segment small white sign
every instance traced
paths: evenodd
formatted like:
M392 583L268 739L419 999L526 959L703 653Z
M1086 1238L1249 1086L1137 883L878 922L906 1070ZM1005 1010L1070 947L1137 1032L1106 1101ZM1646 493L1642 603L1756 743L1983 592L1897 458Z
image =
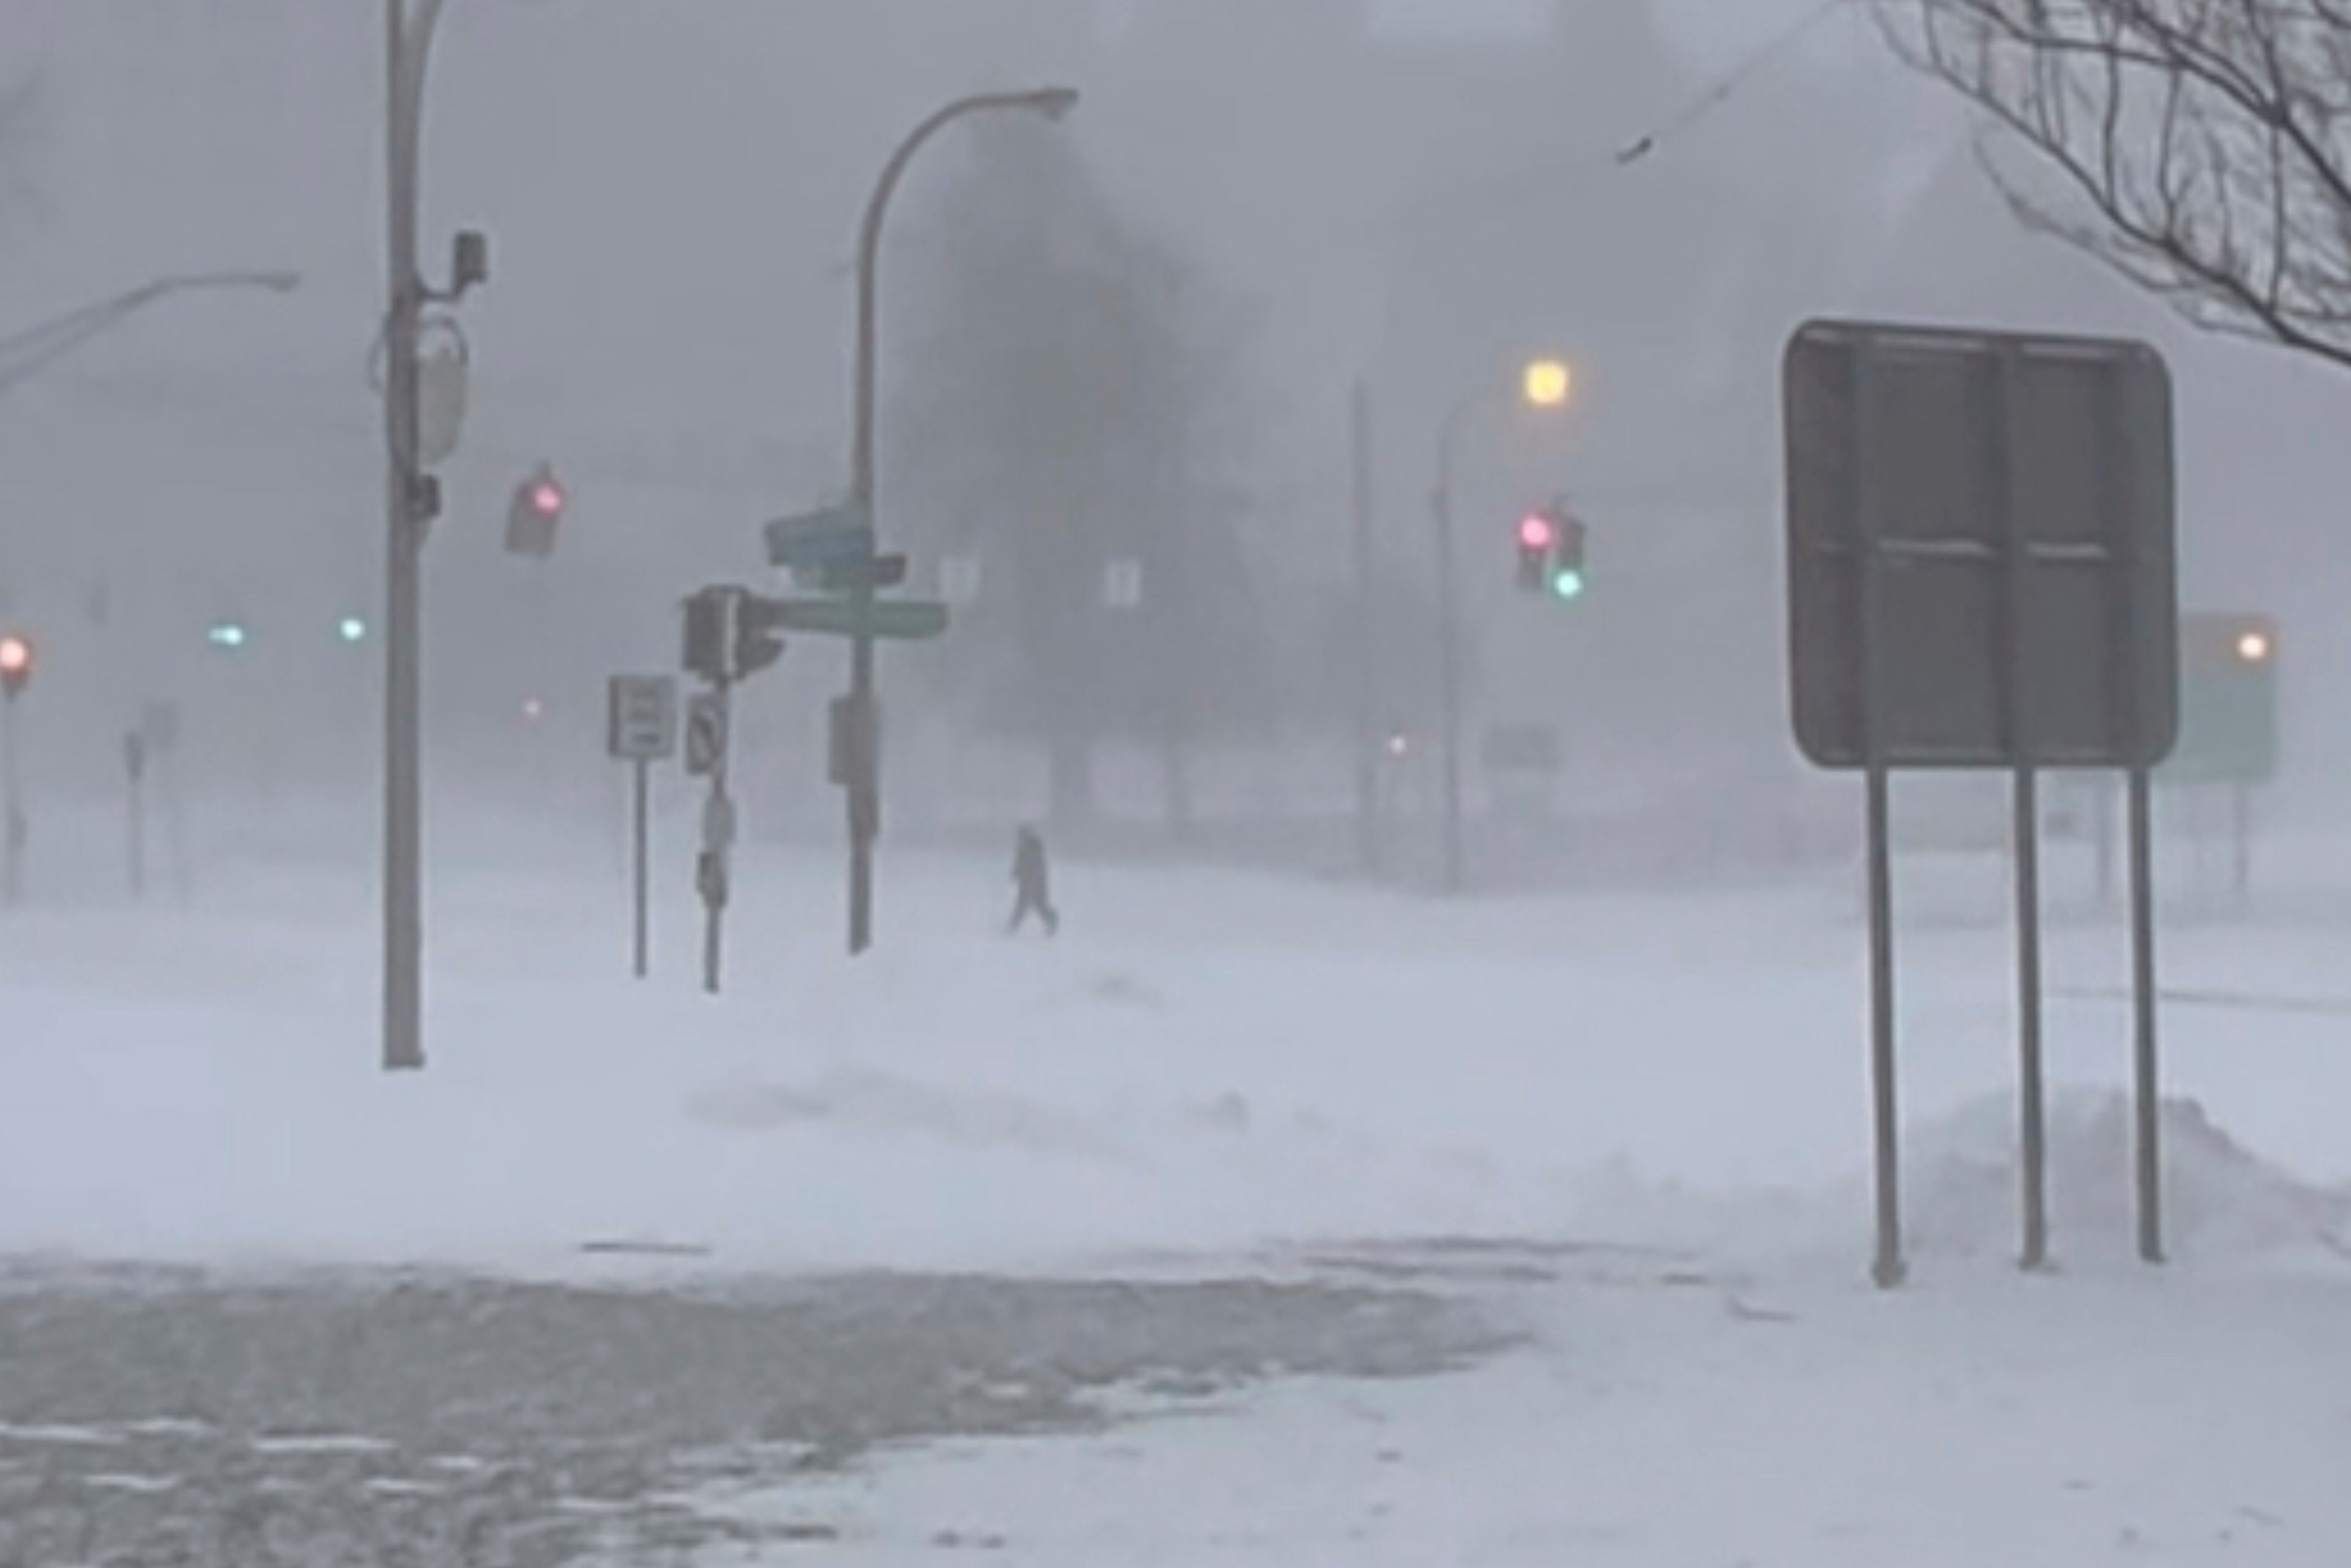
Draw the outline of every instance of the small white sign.
M1106 561L1103 571L1103 601L1112 609L1129 610L1139 608L1143 600L1143 568L1140 560L1130 557L1118 557Z
M677 745L677 686L674 676L612 676L609 688L608 751L613 758L628 760L660 760L674 754Z

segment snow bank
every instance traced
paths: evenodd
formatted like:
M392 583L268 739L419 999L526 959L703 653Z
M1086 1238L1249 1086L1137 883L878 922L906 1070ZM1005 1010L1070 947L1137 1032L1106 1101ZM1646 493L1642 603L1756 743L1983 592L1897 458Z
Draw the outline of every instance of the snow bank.
M2315 1186L2256 1156L2215 1123L2195 1099L2171 1099L2161 1108L2166 1248L2182 1261L2331 1253L2351 1260L2351 1192ZM1914 1246L1922 1253L1968 1257L2013 1255L2022 1226L2016 1107L2011 1098L1988 1096L1914 1127L1907 1157L1908 1224ZM2048 1106L2048 1182L2053 1246L2067 1260L2135 1256L2137 1229L2132 1102L2122 1092L2073 1089L2054 1094Z

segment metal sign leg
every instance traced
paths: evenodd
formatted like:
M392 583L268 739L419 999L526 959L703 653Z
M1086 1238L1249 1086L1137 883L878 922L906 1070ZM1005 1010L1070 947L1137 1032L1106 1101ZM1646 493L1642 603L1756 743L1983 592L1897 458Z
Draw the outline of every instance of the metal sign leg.
M633 766L632 834L633 863L633 950L635 977L642 980L649 974L649 798L650 761L639 757Z
M2160 1092L2158 1074L2150 773L2138 768L2128 775L2128 833L2134 1030L2137 1188L2139 1254L2149 1264L2164 1262L2161 1202Z
M2021 1263L2027 1270L2044 1267L2048 1254L2041 914L2037 775L2031 767L2022 767L2014 772L2014 893L2016 904L2020 1070L2020 1141L2022 1158L2022 1239Z
M2249 784L2240 781L2232 786L2233 891L2240 911L2249 904L2251 889L2252 821L2252 791Z
M1896 1079L1896 1004L1889 773L1882 767L1872 767L1867 774L1867 887L1870 957L1871 1060L1874 1123L1876 1242L1872 1278L1882 1290L1898 1287L1907 1272L1903 1258L1899 1196L1898 1111Z

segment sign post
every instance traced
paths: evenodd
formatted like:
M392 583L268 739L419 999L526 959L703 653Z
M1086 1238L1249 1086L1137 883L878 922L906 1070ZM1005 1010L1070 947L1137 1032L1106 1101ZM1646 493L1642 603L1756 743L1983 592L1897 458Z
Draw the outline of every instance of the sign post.
M909 564L904 554L878 554L872 517L870 465L851 500L816 512L773 521L763 530L769 561L830 598L762 601L758 611L775 629L842 636L852 644L851 687L841 699L862 723L874 724L875 643L877 640L925 640L944 633L950 615L945 602L880 600L878 591L904 583ZM849 849L848 949L853 956L868 950L872 941L873 862L881 820L879 772L869 768L835 773L847 797Z
M1784 362L1792 688L1797 744L1816 766L1865 773L1878 1284L1901 1281L1890 779L1896 768L2003 769L2011 774L2014 817L2023 1265L2047 1261L2037 775L2047 767L2123 768L2128 775L2140 1253L2160 1261L2158 1116L2147 772L2172 749L2179 710L2170 392L2168 371L2155 350L2131 342L1814 321L1794 334Z
M632 810L633 889L633 974L641 980L649 975L650 776L652 763L675 755L678 742L677 686L673 676L617 676L610 679L608 710L608 755L631 764L633 779Z
M704 812L704 830L696 861L695 885L705 909L704 956L704 988L717 995L721 987L724 911L729 899L728 850L732 841L733 811L726 789L730 688L723 683L693 696L687 709L684 759L687 774L710 780Z

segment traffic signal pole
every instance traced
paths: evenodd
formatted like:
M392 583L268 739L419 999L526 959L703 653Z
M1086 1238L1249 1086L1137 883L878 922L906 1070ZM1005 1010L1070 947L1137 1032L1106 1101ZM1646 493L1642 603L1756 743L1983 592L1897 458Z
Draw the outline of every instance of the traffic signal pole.
M383 1066L388 1071L422 1069L422 642L421 601L422 549L438 501L421 444L419 328L427 300L453 300L486 277L486 249L478 235L461 235L457 273L448 292L435 295L423 279L419 259L420 183L423 97L431 45L445 0L386 0L387 111L387 307L382 327L386 445L386 685L383 852Z
M388 80L388 303L384 329L386 439L386 705L382 894L383 1069L391 1071L423 1068L422 999L421 530L415 515L419 417L417 353L421 282L418 239L421 85L424 47L442 0L426 0L412 35L406 0L386 0Z

